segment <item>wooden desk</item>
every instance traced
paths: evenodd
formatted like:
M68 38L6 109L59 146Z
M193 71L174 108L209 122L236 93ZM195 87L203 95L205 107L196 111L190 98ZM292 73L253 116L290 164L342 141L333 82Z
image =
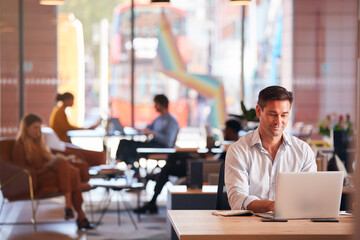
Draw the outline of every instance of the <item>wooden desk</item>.
M189 189L184 185L174 185L169 187L168 188L167 209L177 209L175 210L183 209L181 210L188 209L215 209L216 204L217 186L211 185L206 185L201 188L203 189Z
M215 209L216 204L217 186L211 185L206 185L201 188L203 189L189 189L184 185L174 185L169 187L168 186L167 205L167 210L200 210L198 209L204 210L208 210ZM168 235L171 240L175 240L178 239L174 230L171 225L171 223L167 220Z
M354 218L350 216L339 216L340 222L336 223L314 223L309 220L290 220L287 222L261 222L260 218L255 216L231 217L225 217L215 216L211 214L213 210L168 210L168 217L180 240L216 240L220 239L235 240L240 240L244 239L249 240L309 240L338 240L351 239L354 232Z

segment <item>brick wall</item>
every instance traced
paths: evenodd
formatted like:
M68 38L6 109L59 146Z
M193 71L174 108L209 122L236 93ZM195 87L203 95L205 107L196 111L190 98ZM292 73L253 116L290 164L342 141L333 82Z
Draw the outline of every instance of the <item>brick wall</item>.
M349 113L354 121L355 116L356 62L357 40L357 0L319 0L315 1L311 0L293 0L293 88L295 97L294 114L294 123L299 121L312 124L317 128L317 123L329 113L345 114Z
M23 0L24 18L24 65L25 71L24 75L25 83L24 109L25 113L37 113L47 124L51 110L55 103L56 83L56 7L40 5L38 0ZM0 42L1 61L0 68L0 136L13 136L16 134L19 121L19 6L17 1L0 0L0 21L1 25Z

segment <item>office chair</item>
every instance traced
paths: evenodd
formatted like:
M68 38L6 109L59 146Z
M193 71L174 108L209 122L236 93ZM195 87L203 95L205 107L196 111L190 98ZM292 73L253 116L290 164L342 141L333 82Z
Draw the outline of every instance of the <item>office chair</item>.
M225 162L223 162L220 167L219 176L218 187L216 203L216 210L230 210L231 208L228 202L228 199L224 182L224 172Z

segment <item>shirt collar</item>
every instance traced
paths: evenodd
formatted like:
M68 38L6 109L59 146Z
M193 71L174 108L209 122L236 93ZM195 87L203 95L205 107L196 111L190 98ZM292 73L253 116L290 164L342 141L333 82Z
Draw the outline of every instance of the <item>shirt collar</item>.
M258 128L252 132L251 141L251 147L255 146L259 146L262 147L262 144L259 132L259 130ZM288 134L284 132L283 131L282 139L282 143L285 147L287 145L291 146L292 145L290 141L289 140L290 138Z
M162 115L160 113L159 117L162 118L166 118L170 115L168 111L166 114Z

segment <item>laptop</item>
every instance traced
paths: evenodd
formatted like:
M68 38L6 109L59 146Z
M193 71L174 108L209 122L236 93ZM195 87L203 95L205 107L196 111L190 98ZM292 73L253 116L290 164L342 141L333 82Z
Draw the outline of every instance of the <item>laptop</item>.
M124 130L124 129L118 118L111 117L108 121L108 134L111 135L125 135Z
M340 204L342 192L344 173L339 171L332 172L318 172L286 173L279 173L277 181L275 201L274 213L256 213L257 216L276 219L299 219L314 218L318 219L329 218L337 218L339 215Z
M132 136L141 134L134 128L130 127L123 127L118 118L112 117L110 118L109 119L109 127L108 134L111 135L119 135Z

